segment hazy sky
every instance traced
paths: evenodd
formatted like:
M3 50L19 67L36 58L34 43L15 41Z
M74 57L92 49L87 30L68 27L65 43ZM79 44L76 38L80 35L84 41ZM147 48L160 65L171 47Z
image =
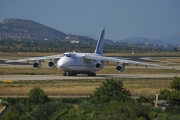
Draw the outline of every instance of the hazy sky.
M125 38L134 37L140 37L157 38L173 33L180 33L180 0L0 0L0 21L6 18L12 18L29 19L64 32L66 32L83 35L88 35L99 36L101 30L104 26L106 29L106 33L105 38L112 39L120 40Z

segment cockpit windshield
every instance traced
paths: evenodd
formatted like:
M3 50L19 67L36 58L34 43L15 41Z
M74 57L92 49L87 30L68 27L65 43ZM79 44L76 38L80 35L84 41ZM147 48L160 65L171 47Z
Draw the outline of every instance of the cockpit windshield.
M62 56L71 57L71 55L69 54L65 54Z

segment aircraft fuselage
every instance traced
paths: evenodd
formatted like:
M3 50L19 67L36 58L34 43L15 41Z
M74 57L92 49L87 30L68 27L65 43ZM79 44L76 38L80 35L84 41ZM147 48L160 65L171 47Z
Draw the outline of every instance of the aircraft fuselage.
M84 54L72 52L73 53L69 52L67 53L63 53L65 54L61 57L62 58L58 60L57 64L57 68L64 71L65 73L80 74L84 74L93 73L103 68L104 64L99 61L89 59L85 59L84 56ZM101 66L99 67L96 66L97 63L101 63ZM90 52L89 54L91 54Z

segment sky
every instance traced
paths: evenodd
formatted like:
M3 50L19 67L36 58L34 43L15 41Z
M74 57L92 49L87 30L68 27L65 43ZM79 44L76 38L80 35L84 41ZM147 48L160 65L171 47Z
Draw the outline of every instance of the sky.
M94 37L98 37L103 26L106 30L105 38L110 39L116 40L120 40L125 39L131 37L144 37L153 39L157 39L172 33L180 33L180 0L0 0L0 22L7 18L15 18L32 20L58 30L64 32L82 35L86 35Z

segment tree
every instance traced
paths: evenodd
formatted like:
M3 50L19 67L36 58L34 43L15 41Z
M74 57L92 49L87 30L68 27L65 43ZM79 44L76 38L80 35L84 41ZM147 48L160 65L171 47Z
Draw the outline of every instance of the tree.
M168 100L170 96L171 93L172 92L166 89L163 90L161 90L160 93L160 98L163 99Z
M31 112L30 113L29 115L23 117L25 118L22 120L53 120L51 119L55 120L58 120L62 118L64 114L65 116L71 108L72 110L74 107L70 104L63 103L62 101L52 101L50 102L49 102L43 105L41 105Z
M115 81L113 78L109 79L107 78L99 88L96 88L96 90L93 95L90 96L90 101L96 104L100 103L104 103L112 101L125 101L129 99L130 99L131 93L127 90L123 88L123 82L121 81Z
M143 96L140 96L140 97L136 99L139 103L151 103L152 100L153 102L152 98Z
M11 106L10 106L2 117L3 120L18 120L20 118L20 114L18 112L15 107Z
M170 87L168 87L174 89L171 91L165 89L160 91L160 98L168 100L170 100L170 103L173 105L180 105L180 78L176 77L174 77L173 82L170 83Z
M103 104L103 105L98 111L97 116L97 120L136 120L140 111L139 110L139 106L133 101L129 102L131 101L127 101L123 102L111 102Z
M44 104L44 103L49 101L49 99L47 95L45 94L43 90L38 87L34 87L34 88L30 90L29 95L29 99L30 103L34 104L35 105Z
M170 88L171 88L177 91L180 91L180 77L174 77L173 82L170 83Z

